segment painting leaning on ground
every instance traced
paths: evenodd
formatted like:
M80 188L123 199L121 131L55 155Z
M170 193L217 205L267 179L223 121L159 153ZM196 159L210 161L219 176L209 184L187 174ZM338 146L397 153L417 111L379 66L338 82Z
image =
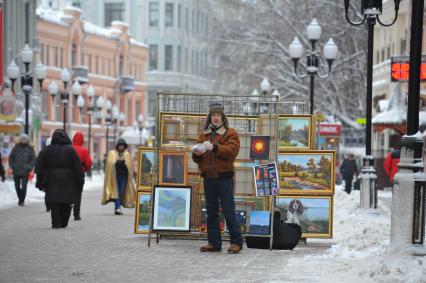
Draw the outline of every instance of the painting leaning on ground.
M289 196L280 196L276 198L277 206L280 209L283 221L287 223L297 223L302 229L303 237L331 237L332 232L331 229L331 223L332 219L331 212L332 201L330 196L305 197Z

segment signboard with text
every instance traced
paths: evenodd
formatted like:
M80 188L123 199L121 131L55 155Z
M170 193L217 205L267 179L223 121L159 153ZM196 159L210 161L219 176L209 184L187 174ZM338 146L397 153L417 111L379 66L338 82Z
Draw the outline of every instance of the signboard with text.
M391 81L393 82L404 81L408 82L409 78L409 71L410 67L409 62L409 56L392 56L391 59ZM422 55L421 71L420 76L421 81L426 81L426 55Z
M323 123L321 123L320 126L319 134L322 135L329 135L338 136L341 134L342 126L341 124Z

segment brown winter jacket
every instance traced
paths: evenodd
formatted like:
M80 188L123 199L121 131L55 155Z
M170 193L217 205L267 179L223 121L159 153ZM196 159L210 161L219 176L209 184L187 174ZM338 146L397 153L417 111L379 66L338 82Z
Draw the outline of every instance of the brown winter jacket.
M192 154L192 157L195 163L197 163L202 177L212 178L214 179L226 177L232 177L234 174L234 161L238 154L240 146L239 135L233 128L226 129L223 127L218 130L214 140L211 140L211 130L207 130L200 134L197 141L199 143L209 140L213 145L213 151L206 151L203 155L199 156Z

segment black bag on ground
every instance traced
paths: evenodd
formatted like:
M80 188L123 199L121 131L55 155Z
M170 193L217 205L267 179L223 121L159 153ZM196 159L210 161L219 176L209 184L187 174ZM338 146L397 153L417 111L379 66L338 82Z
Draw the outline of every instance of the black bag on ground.
M356 178L356 179L353 184L353 189L356 190L360 190L361 182L361 178Z
M274 231L273 238L273 243L272 248L279 250L290 250L294 249L297 245L301 237L302 233L301 228L299 225L292 223L281 223L280 211L274 211L274 223L273 227ZM269 238L265 237L250 236L246 236L246 242L248 248L269 249L270 245Z

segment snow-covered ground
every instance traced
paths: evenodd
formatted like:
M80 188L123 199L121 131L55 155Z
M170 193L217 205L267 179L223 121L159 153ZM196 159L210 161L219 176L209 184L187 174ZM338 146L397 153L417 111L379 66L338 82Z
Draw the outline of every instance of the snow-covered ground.
M17 195L14 186L13 180L9 178L4 183L0 182L0 210L11 206L12 205L17 205L18 203ZM25 201L26 204L33 202L44 202L44 193L35 187L35 177L33 180L28 182L27 193ZM85 181L84 190L93 190L102 186L103 182L104 175L94 173L91 178L86 177Z
M390 238L391 214L390 209L392 193L388 191L379 191L378 209L359 209L360 191L353 191L349 196L345 193L342 186L336 186L334 202L334 221L333 226L334 230L331 247L322 254L318 255L308 255L303 258L304 273L308 273L321 282L426 282L426 257L408 255L405 251L391 252L389 248ZM325 240L316 240L308 239L308 242L320 242ZM289 265L300 264L295 262Z
M390 208L392 195L392 191L379 191L378 209L359 209L360 191L353 191L349 196L345 193L342 186L336 186L334 201L334 208L333 239L329 240L319 239L308 239L308 244L325 243L330 244L330 248L319 254L310 254L303 257L302 260L289 261L289 270L295 270L303 266L303 278L313 282L390 282L426 282L426 256L414 256L404 251L393 251L389 250L391 217ZM12 180L5 183L0 183L0 210L13 205L17 205L17 199ZM35 188L33 182L29 183L26 203L44 201L44 193ZM103 183L103 175L94 174L92 179L86 178L85 190L99 189Z

